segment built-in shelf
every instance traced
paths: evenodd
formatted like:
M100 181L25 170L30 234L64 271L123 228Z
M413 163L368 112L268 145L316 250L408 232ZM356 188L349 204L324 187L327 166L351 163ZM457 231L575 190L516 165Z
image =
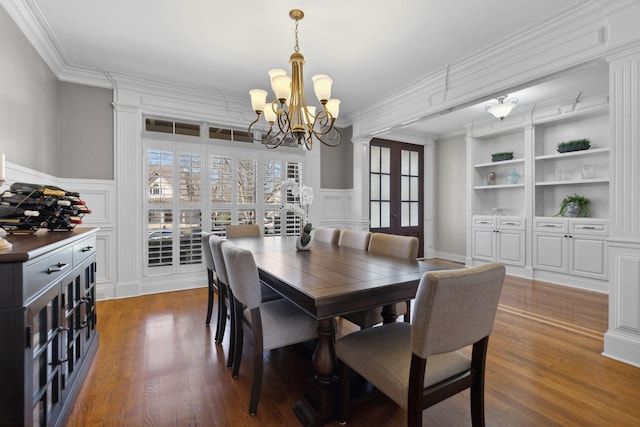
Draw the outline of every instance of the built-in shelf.
M536 182L535 186L548 186L569 185L574 185L600 183L609 183L611 179L607 178L593 178L591 179L584 179L566 180L556 181Z
M525 160L524 158L517 158L519 159L514 159L495 162L483 163L474 165L474 168L497 167L496 166L512 164L524 164Z
M494 189L515 188L522 188L524 187L524 183L521 183L517 184L511 184L491 185L475 186L474 189L477 190L490 190Z
M609 147L605 147L603 148L597 148L579 151L568 152L562 153L556 153L538 156L535 157L535 160L544 160L564 158L593 155L604 153L609 153Z

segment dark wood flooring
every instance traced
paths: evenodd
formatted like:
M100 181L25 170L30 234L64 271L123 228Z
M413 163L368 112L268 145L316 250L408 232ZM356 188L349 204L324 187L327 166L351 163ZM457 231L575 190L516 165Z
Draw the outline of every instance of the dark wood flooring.
M206 288L98 302L100 348L67 425L74 426L300 426L292 408L312 373L309 353L293 347L266 352L263 390L257 415L251 418L247 413L250 390L250 346L246 345L240 377L233 380L225 362L228 346L228 331L222 346L214 344L215 325L205 326ZM607 328L607 295L512 277L507 277L488 351L486 383L486 420L488 426L640 426L640 369L601 356L603 335ZM351 411L350 426L405 426L405 413L383 395ZM470 426L468 391L424 411L425 426ZM340 321L341 334L355 329L348 321Z

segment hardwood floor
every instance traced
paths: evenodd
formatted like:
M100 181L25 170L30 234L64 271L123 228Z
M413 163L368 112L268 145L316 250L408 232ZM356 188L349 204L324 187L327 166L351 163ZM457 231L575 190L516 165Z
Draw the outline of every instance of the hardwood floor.
M299 426L292 408L312 373L309 354L303 349L292 347L273 351L265 355L263 390L257 414L254 418L247 413L250 391L250 347L246 344L239 378L233 379L226 364L229 330L221 347L213 342L214 326L204 326L207 290L201 289L98 302L99 350L67 425L77 426ZM486 383L486 421L489 426L640 426L640 369L601 356L603 335L607 328L607 296L601 294L507 276L488 352ZM382 396L351 411L350 426L405 426L405 413L392 402ZM425 425L448 426L471 426L467 391L424 411ZM343 333L354 328L348 321L339 321Z

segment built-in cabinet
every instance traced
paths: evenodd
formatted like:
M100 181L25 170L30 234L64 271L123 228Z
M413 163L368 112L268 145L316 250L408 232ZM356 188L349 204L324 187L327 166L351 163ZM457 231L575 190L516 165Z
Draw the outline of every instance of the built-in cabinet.
M470 169L468 180L469 226L468 263L495 261L505 263L510 273L599 290L607 291L607 247L609 208L609 128L606 97L585 106L566 110L558 109L531 115L529 119L514 125L499 124L469 129L467 136L468 165ZM563 198L575 194L589 198L590 218L557 217ZM585 138L590 139L591 147L587 150L561 153L557 151L558 143ZM492 162L492 154L513 152L513 159Z
M0 425L58 426L63 424L74 403L98 346L96 303L96 229L77 229L70 232L49 232L42 230L33 235L11 235L6 238L14 247L0 252L0 275L3 285L0 289L0 339L2 343L0 350Z
M506 264L522 266L525 264L525 218L519 217L493 216L475 216L473 219L474 224L473 229L473 258L486 261L496 261Z
M534 220L534 253L533 268L538 269L603 280L607 278L607 261L606 242L608 223L603 220L583 218L551 218L539 217Z

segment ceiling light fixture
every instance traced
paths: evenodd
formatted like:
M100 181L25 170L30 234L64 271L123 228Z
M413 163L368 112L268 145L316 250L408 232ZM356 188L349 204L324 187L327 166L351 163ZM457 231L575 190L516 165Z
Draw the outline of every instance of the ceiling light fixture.
M292 69L291 78L283 69L273 69L268 72L271 80L271 86L275 94L275 99L270 102L266 101L267 91L260 89L254 89L250 90L252 108L258 116L249 126L248 130L256 142L264 143L267 148L276 148L283 144L285 140L292 138L299 146L311 150L314 138L326 145L334 147L340 144L342 136L334 124L338 116L340 100L336 99L330 99L333 80L329 76L321 74L312 77L315 94L322 106L317 114L315 106L307 106L304 88L303 72L304 56L299 52L298 39L298 23L305 16L302 10L294 9L289 12L289 17L295 21L295 42L294 51L290 58ZM263 112L270 129L265 134L254 128ZM276 122L278 127L273 127ZM256 138L257 133L261 135Z
M518 98L511 98L507 100L508 95L497 97L497 103L485 105L485 109L495 117L502 120L514 109L518 101Z

